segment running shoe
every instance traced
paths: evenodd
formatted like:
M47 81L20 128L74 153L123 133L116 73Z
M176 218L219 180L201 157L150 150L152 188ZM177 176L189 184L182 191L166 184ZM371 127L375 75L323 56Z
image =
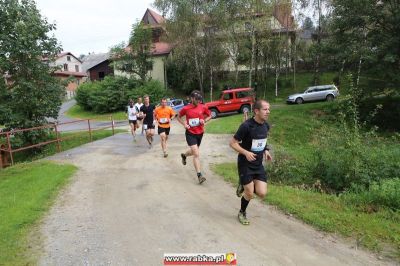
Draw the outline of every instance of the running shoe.
M164 152L164 158L168 157L168 153L166 152Z
M186 155L183 153L181 153L182 163L184 165L186 165Z
M249 221L246 216L246 212L239 211L238 215L238 219L241 224L245 225L249 225L250 222Z
M243 185L239 182L238 187L237 185L236 193L237 197L241 197L244 191L244 189Z
M200 184L202 184L205 180L206 182L206 178L203 176L202 175L198 176L199 185Z

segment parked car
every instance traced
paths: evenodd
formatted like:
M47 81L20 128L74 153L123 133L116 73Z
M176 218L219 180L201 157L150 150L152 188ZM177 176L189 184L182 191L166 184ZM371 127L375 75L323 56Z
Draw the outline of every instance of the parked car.
M253 105L255 97L254 96L254 90L251 88L235 88L233 89L223 90L220 95L219 100L214 101L206 103L205 104L211 112L212 118L216 118L219 113L233 112L237 111L242 113L251 111L251 106Z
M321 85L317 86L313 86L309 87L302 93L295 94L288 96L286 103L292 103L301 104L304 102L317 101L322 100L331 101L335 99L339 94L339 91L335 85Z
M167 101L167 105L171 107L172 107L172 108L176 113L180 111L184 106L184 101L181 99L171 99Z

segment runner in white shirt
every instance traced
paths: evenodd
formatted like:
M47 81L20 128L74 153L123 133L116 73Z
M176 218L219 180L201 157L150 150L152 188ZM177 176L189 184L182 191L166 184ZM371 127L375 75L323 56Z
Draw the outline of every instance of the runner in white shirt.
M137 118L138 122L137 124L137 128L140 128L138 127L142 126L141 136L142 135L144 134L143 121L143 117L142 117L138 115ZM139 111L140 113L140 109L143 105L142 101L142 97L138 97L137 101L134 106L136 107L138 113ZM141 120L141 126L139 123L140 123Z
M139 112L138 111L132 99L130 99L129 102L129 104L127 108L127 113L129 124L131 129L132 137L133 135L133 140L136 141L136 130L138 127L137 116Z

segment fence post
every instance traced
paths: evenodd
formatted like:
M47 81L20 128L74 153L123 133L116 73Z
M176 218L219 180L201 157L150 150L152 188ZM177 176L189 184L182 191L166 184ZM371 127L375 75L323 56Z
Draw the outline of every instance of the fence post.
M112 134L114 135L115 134L114 129L114 122L112 114L110 117L112 125Z
M90 119L88 119L88 125L90 140L91 143L92 141L92 135L90 123Z
M57 124L54 124L56 134L57 144L57 148L58 152L61 152L61 148L59 134L57 126Z
M7 135L8 151L10 154L11 161L11 165L15 164L14 163L13 155L12 150L10 138L10 132L6 132L8 133L5 135Z

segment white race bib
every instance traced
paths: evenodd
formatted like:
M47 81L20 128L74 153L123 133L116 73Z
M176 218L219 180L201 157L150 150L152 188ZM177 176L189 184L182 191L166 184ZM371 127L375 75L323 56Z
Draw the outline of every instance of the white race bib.
M251 151L263 151L265 147L267 142L267 138L263 139L254 139L252 140L252 144Z
M190 128L191 127L195 127L200 125L200 119L198 118L193 118L188 120Z
M160 118L159 121L159 123L164 124L164 123L168 123L168 118Z
M143 129L146 130L147 130L147 124L143 124Z

